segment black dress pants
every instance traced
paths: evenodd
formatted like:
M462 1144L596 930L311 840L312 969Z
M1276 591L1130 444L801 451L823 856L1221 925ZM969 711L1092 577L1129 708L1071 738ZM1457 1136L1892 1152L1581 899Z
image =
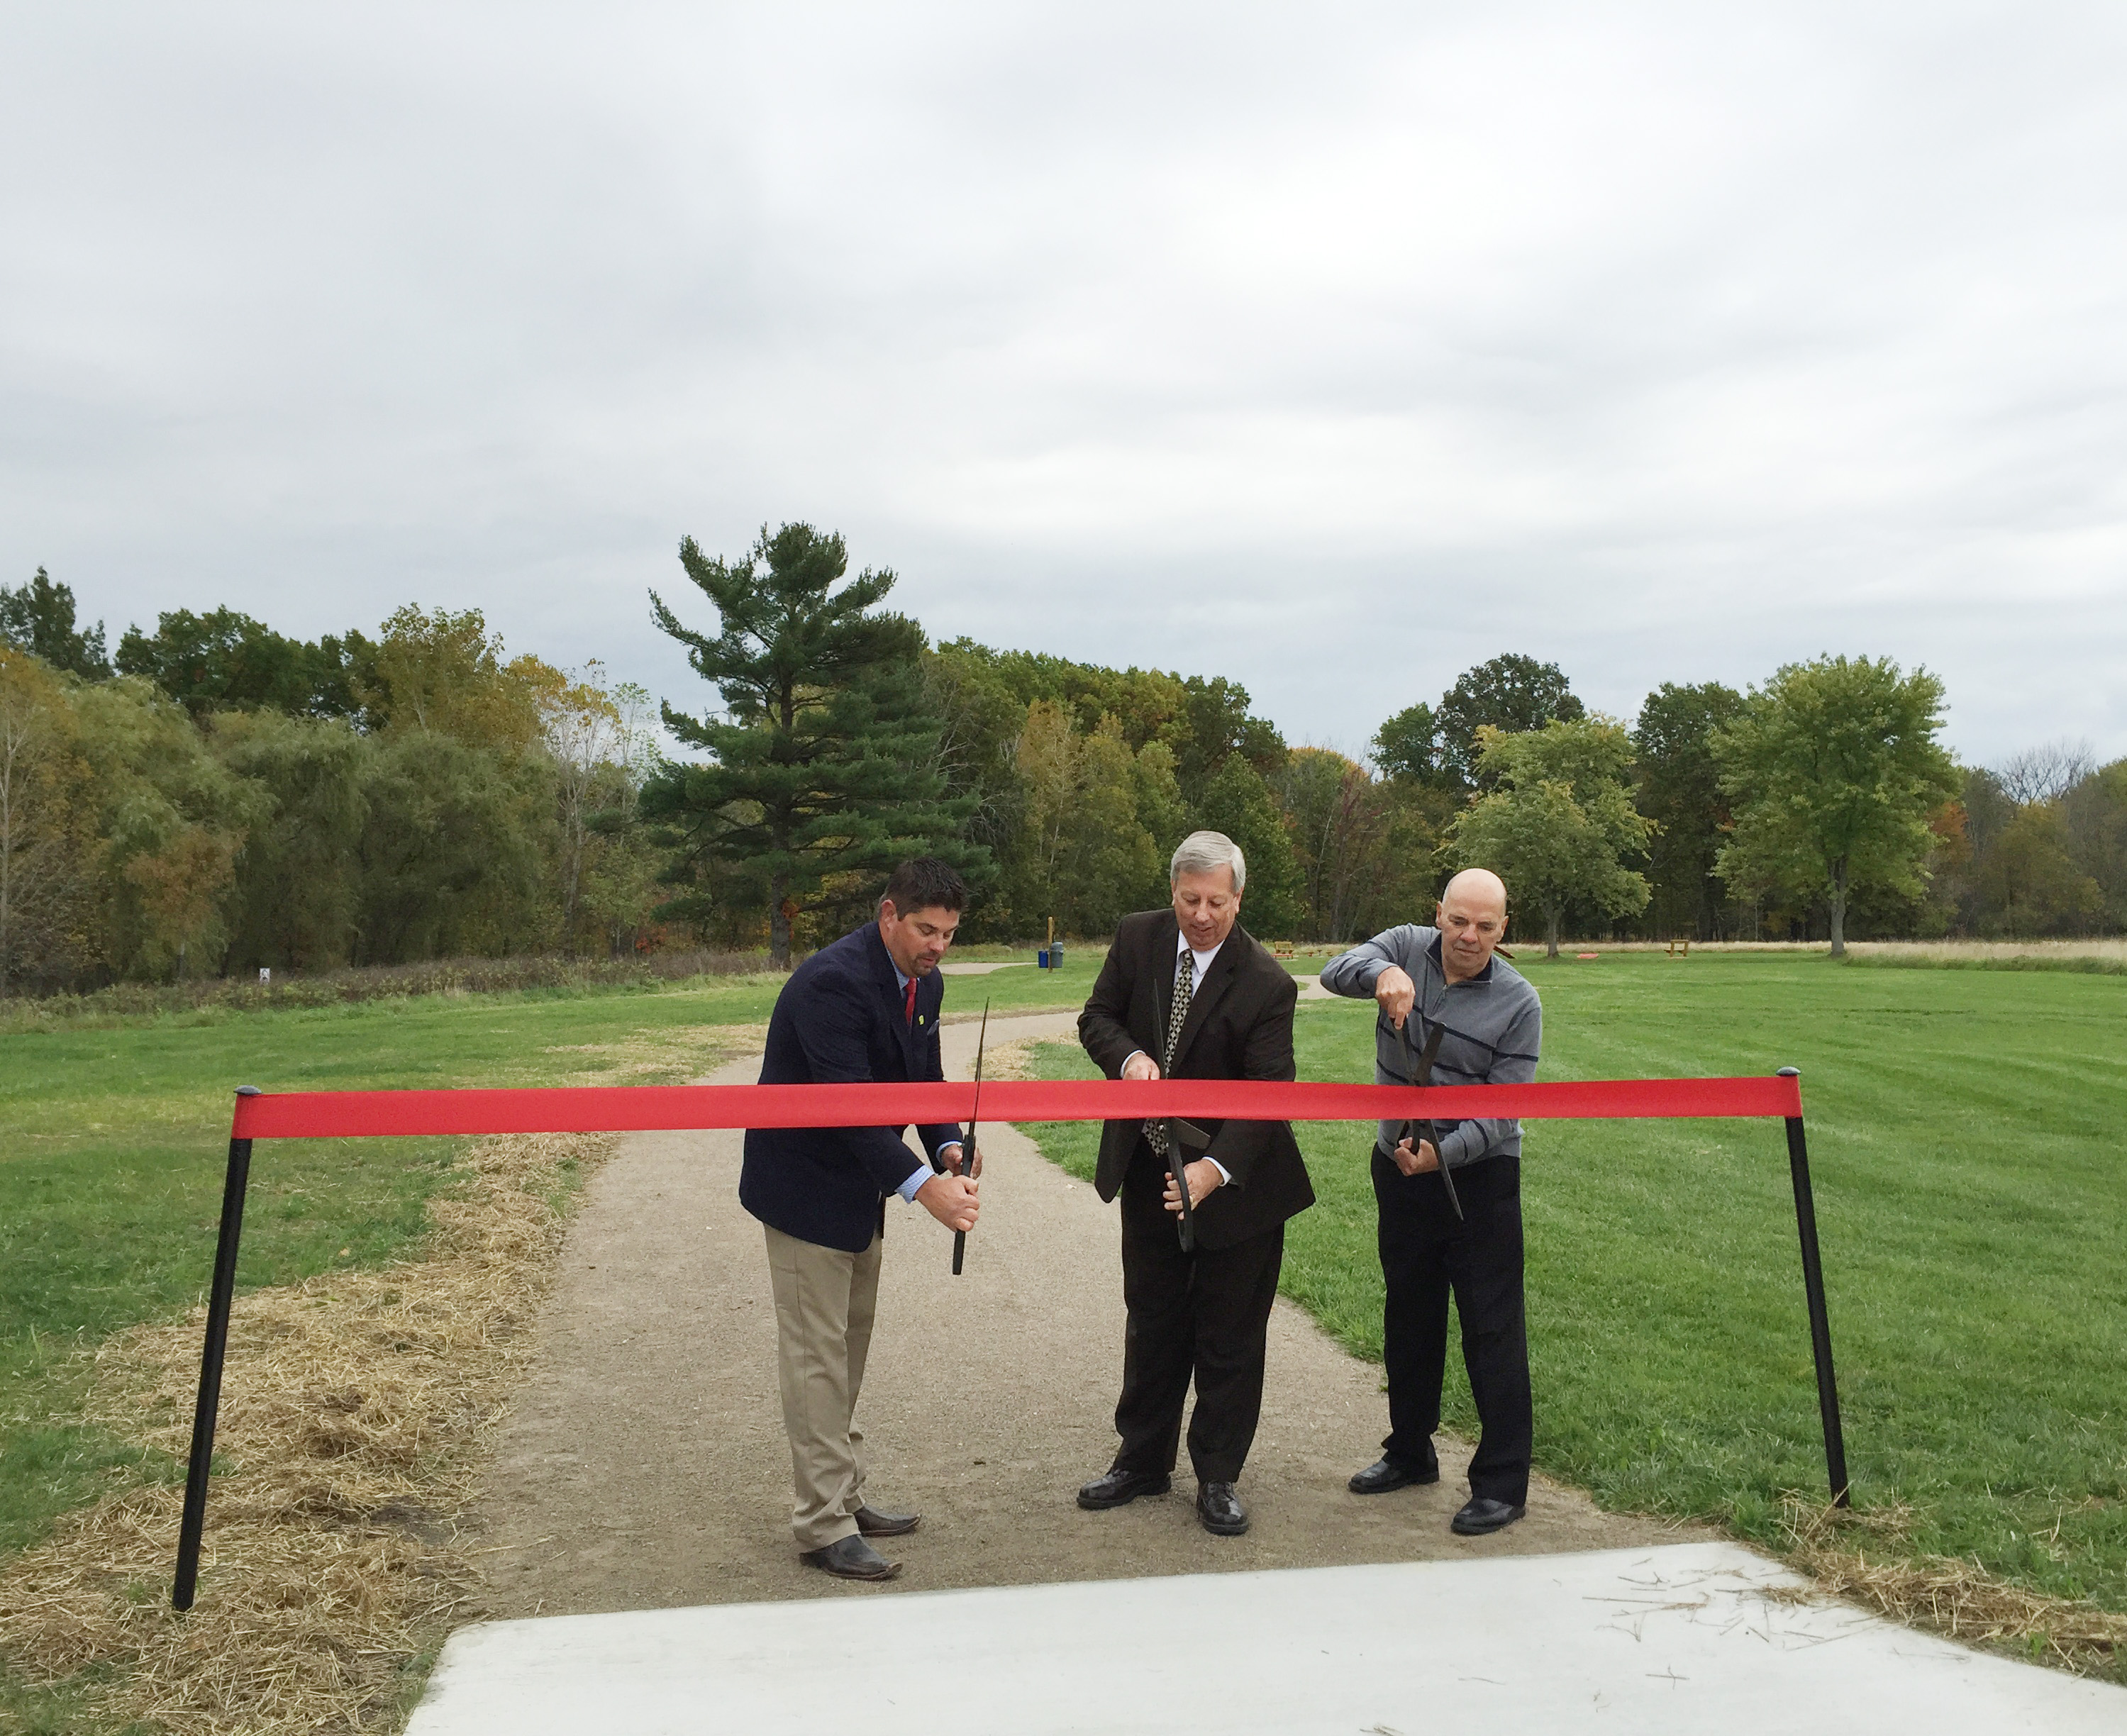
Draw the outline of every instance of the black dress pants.
M1184 1253L1179 1246L1175 1218L1161 1204L1167 1177L1164 1162L1140 1137L1120 1191L1121 1247L1127 1317L1124 1379L1115 1422L1122 1440L1115 1464L1132 1472L1170 1473L1176 1464L1184 1403L1193 1377L1196 1396L1187 1436L1191 1464L1199 1480L1232 1482L1239 1478L1258 1421L1264 1375L1267 1327L1281 1266L1283 1224L1232 1246Z
M1466 1218L1457 1220L1438 1172L1405 1177L1377 1147L1371 1162L1379 1215L1378 1247L1386 1289L1384 1345L1392 1428L1382 1447L1389 1459L1417 1470L1437 1464L1432 1436L1439 1426L1451 1292L1460 1318L1464 1359L1480 1426L1480 1438L1468 1473L1472 1495L1519 1506L1526 1502L1532 1441L1532 1409L1527 1346L1518 1156L1485 1158L1453 1172Z

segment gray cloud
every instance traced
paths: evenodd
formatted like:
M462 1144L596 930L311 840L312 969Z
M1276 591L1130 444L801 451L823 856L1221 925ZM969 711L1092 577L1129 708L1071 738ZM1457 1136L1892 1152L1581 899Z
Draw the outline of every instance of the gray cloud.
M1821 649L1889 654L1945 675L1959 750L1982 761L2062 735L2127 753L2127 475L2126 41L2109 8L1912 6L1866 8L1233 7L14 9L0 25L0 561L48 566L114 623L225 601L306 634L374 620L407 598L484 608L515 646L568 662L594 655L685 702L693 678L646 622L644 589L675 590L680 534L735 552L761 521L803 516L841 527L936 634L1236 675L1291 736L1360 747L1380 718L1503 648L1556 658L1594 704L1627 715L1660 679L1751 679Z

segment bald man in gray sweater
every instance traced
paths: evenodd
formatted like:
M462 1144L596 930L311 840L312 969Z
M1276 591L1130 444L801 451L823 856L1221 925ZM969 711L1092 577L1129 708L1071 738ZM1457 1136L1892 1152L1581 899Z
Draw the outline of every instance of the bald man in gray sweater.
M1461 1320L1463 1354L1481 1427L1470 1472L1471 1498L1451 1521L1457 1534L1482 1535L1509 1525L1524 1514L1532 1444L1532 1414L1526 1336L1518 1119L1475 1119L1442 1123L1381 1123L1371 1166L1379 1216L1378 1245L1386 1284L1384 1350L1391 1426L1379 1460L1349 1479L1352 1491L1366 1495L1439 1480L1433 1435L1439 1426L1450 1294ZM1387 930L1329 962L1320 975L1324 990L1376 1000L1376 1083L1409 1082L1413 1061L1438 1035L1433 1084L1525 1083L1533 1079L1541 1048L1542 1009L1534 988L1495 951L1507 929L1506 888L1495 874L1473 868L1456 875L1440 898L1435 926L1406 925Z

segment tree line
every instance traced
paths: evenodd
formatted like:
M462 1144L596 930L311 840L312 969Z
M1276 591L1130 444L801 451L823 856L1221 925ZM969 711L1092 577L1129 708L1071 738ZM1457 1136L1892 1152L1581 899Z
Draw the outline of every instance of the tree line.
M506 650L478 613L401 608L376 629L298 641L231 609L174 610L121 635L116 652L45 571L0 596L0 993L193 975L676 944L762 947L784 961L858 920L891 862L920 849L954 859L978 890L964 932L980 940L1105 934L1121 914L1164 899L1166 857L1191 829L1226 831L1248 854L1248 925L1262 937L1340 943L1426 911L1442 875L1470 863L1499 868L1514 890L1521 934L1729 939L2080 934L2127 928L2127 760L2101 767L2070 749L2039 750L1995 769L1959 766L1941 745L1942 685L1883 659L1829 657L1784 667L1746 693L1713 683L1659 686L1630 721L1590 714L1557 665L1505 654L1383 721L1362 758L1287 741L1229 678L1087 664L927 635L887 607L893 573L850 568L842 537L785 524L733 558L681 544L683 590L650 605L708 688L704 698L661 706L662 749L642 690Z
M377 632L302 644L229 609L164 613L153 634L130 630L111 660L100 629L78 628L72 593L40 572L26 586L0 589L0 993L86 988L108 982L523 953L625 950L653 920L662 863L632 819L635 798L652 767L647 694L604 679L595 664L570 675L531 656L510 657L477 613L401 608Z

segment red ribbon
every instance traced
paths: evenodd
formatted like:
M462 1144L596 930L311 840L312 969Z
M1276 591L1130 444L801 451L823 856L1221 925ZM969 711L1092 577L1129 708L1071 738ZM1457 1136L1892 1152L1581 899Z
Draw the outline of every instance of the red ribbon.
M231 1136L244 1139L811 1127L888 1126L965 1122L974 1107L972 1083L925 1083L387 1090L239 1095ZM1802 1113L1798 1078L1779 1076L1593 1081L1425 1087L1253 1081L989 1081L983 1103L996 1120L1018 1122L1140 1119L1148 1117L1311 1121L1495 1119L1630 1119L1684 1117L1798 1117Z

